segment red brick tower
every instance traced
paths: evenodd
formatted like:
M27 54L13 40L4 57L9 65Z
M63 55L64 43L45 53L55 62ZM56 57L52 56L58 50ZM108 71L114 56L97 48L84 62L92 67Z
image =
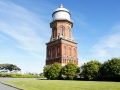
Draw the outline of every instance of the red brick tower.
M60 63L64 66L65 65L69 62L72 62L78 65L78 57L77 48L77 44L74 40L72 36L72 31L73 23L70 18L71 16L70 12L65 8L61 5L60 6L60 7L55 10L52 15L53 19L53 20L50 24L51 29L52 27L52 34L49 42L47 43L46 44L47 48L46 46L46 65L50 65L56 62Z

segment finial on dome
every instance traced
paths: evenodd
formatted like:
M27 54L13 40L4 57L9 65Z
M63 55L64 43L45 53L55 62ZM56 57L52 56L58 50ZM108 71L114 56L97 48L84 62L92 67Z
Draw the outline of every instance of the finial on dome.
M60 8L63 8L63 5L61 3Z

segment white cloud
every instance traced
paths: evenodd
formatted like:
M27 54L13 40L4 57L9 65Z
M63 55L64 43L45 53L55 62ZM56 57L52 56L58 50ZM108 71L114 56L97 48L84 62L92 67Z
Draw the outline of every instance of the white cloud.
M46 47L45 42L46 44L49 40L51 30L49 26L49 21L50 20L45 18L48 17L48 11L46 14L46 9L48 8L41 9L40 7L39 12L39 14L37 11L37 15L35 12L30 11L24 7L18 5L9 1L0 1L0 40L0 59L1 63L12 63L17 64L21 68L23 72L27 71L34 72L42 72L43 66L45 65L46 51ZM41 4L42 6L42 1ZM46 4L45 2L44 4ZM48 3L47 5L49 5ZM32 68L31 66L32 64Z
M45 23L42 19L41 17L44 17L40 15L39 16L36 14L30 12L24 8L20 6L10 2L0 2L0 17L3 17L0 20L0 32L1 32L13 38L17 44L17 46L16 47L26 50L29 52L33 53L33 52L35 53L42 52L44 51L45 53L45 42L48 41L48 38L45 38L50 36L47 36L46 31L49 33L50 33L49 27L48 23ZM45 12L43 11L41 10L41 12ZM48 29L49 31L47 31Z
M92 48L93 53L94 53L92 57L100 59L104 60L103 59L107 60L105 59L110 59L114 57L120 57L120 24L118 24L116 25L112 28L112 32L108 35L101 38L97 43L98 44L95 44Z

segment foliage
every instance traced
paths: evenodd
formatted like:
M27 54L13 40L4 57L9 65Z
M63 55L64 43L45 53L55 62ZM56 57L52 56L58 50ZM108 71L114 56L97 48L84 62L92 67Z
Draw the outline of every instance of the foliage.
M71 62L69 63L62 68L62 72L61 73L63 78L66 79L72 79L77 76L80 71L80 68L75 64Z
M86 79L89 80L96 80L97 79L99 74L99 70L101 67L101 63L95 60L93 61L91 61L86 63L81 67L82 71L81 75Z
M48 74L49 70L51 66L45 66L43 70L43 72L44 76L48 79L50 78Z
M105 77L109 79L113 78L114 79L119 79L120 81L120 58L112 58L112 59L105 62L103 64L100 70L101 76L101 77Z
M12 77L12 74L6 73L0 73L0 77Z
M48 72L48 74L50 78L49 79L55 80L56 79L60 79L60 75L62 67L60 63L54 63L50 68Z
M19 74L7 73L0 73L0 77L5 77L18 78L45 78L42 76L37 76L33 74Z
M21 88L25 90L120 90L120 83L118 82L105 82L89 81L75 81L71 80L73 81L61 80L30 80L26 79L28 80L17 80L11 81L13 80L9 81L4 81L5 83Z
M57 63L54 63L54 64L50 66L46 66L44 69L44 74L46 78L47 76L47 79L55 80L56 79L60 79L60 75L62 67L61 64Z
M64 79L72 79L77 76L80 71L80 69L77 65L72 63L71 61L70 64L69 62L67 66L66 64L63 68L61 65L62 64L56 63L52 64L54 65L44 67L44 76L48 78L47 79L55 80L56 79L61 79L61 77Z
M11 71L9 72L14 71L20 71L21 69L17 66L13 64L0 64L0 70L4 72Z

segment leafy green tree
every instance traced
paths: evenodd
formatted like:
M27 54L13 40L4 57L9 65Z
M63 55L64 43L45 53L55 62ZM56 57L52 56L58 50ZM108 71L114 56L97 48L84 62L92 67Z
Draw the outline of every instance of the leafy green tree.
M44 76L48 78L46 79L57 80L55 79L60 79L61 71L62 67L60 63L55 63L50 66L48 66L44 67Z
M13 64L0 64L0 70L9 71L20 71L21 69L17 66Z
M69 80L70 79L71 80L75 77L77 76L80 71L80 68L75 64L71 62L69 63L62 68L62 73L61 71L62 76L64 79L68 79Z
M43 70L43 73L46 78L49 79L49 77L48 72L51 66L45 66Z
M50 68L48 72L49 78L49 79L53 80L60 79L61 75L61 71L62 67L60 63L54 63Z
M98 61L94 60L95 61L91 60L93 61L88 62L83 65L82 64L81 70L82 68L82 73L81 74L85 79L90 80L96 80L97 79L99 75L99 71L101 67L102 64Z
M112 58L112 59L105 62L103 64L100 70L101 76L101 77L105 77L109 79L112 78L120 79L120 58Z
M10 70L8 71L14 71L12 70L18 71L16 70L20 71L21 69L15 65L11 64L7 66L6 69Z

